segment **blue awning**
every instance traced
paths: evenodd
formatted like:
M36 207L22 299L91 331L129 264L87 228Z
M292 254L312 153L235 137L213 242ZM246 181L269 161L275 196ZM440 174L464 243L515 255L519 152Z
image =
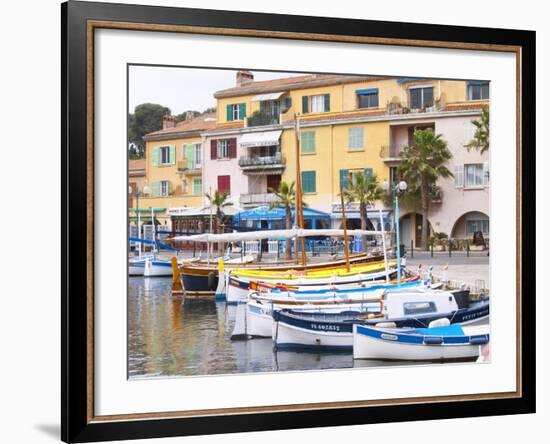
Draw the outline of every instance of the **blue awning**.
M260 206L249 210L240 212L234 215L233 220L234 225L240 221L245 221L249 220L256 221L267 220L265 221L282 220L286 219L286 211L282 208L274 208L270 209L269 206ZM330 219L330 215L310 208L304 208L304 219L313 218L323 218ZM293 218L294 216L294 209L292 209Z
M400 84L404 83L409 82L420 80L424 80L425 79L421 78L405 77L407 78L403 78L397 79L397 83Z
M361 95L376 94L378 93L378 88L372 88L368 89L359 89L355 91L357 95Z
M471 85L485 85L489 83L489 81L481 80L482 81L476 80L470 80L466 82L468 83L466 84Z

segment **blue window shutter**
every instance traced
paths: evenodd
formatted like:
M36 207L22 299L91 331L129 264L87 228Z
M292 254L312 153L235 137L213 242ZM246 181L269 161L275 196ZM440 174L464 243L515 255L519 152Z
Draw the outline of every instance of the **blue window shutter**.
M329 112L330 110L330 94L325 94L324 97L324 110L325 112Z
M226 119L228 122L233 121L233 117L232 106L233 105L229 104L226 107Z
M153 147L152 154L152 165L154 166L158 166L159 164L159 147Z
M348 187L349 171L348 169L340 169L340 184L342 189L346 189Z
M373 174L373 169L371 168L365 168L364 171L364 175L368 177L371 177Z
M308 107L309 103L309 97L307 96L302 96L302 112L303 114L307 114L309 111Z
M239 104L239 119L242 120L246 117L246 103L243 103Z

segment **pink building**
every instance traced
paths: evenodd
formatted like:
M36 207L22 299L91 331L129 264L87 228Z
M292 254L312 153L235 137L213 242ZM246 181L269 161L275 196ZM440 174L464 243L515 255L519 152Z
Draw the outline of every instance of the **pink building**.
M436 134L441 134L452 154L448 167L455 177L438 180L437 187L433 192L428 217L431 230L447 234L450 237L459 239L472 238L474 232L481 231L485 238L489 238L490 190L489 154L465 148L465 144L472 140L476 127L470 122L479 118L480 109L441 113L433 116L421 115L390 121L390 145L386 151L385 160L391 169L391 176L395 176L400 150L412 143L414 129L432 128ZM400 208L401 242L409 247L412 239L419 246L421 234L422 216L416 212L419 210L405 204Z

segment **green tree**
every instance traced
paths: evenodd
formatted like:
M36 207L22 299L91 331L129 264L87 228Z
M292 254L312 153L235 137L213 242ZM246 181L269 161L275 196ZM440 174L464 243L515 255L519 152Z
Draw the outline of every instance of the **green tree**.
M369 205L373 205L376 201L384 199L384 190L380 187L376 174L366 174L361 171L350 175L348 179L348 185L342 190L345 199L348 203L355 202L359 202L359 210L361 222L361 230L367 230L368 218L367 210ZM363 251L366 251L367 241L367 237L365 234L362 238L362 247Z
M217 109L214 105L214 107L210 107L206 109L201 113L203 114L214 113L218 110Z
M217 226L217 232L223 233L221 230L224 223L225 216L223 210L226 207L233 205L229 200L229 193L216 190L213 195L208 194L210 193L205 193L205 195L208 200L211 207L215 207L216 212L215 214ZM220 249L223 253L224 249L224 245L223 241L220 245Z
M469 150L473 148L479 150L481 154L482 154L489 150L490 128L489 121L490 123L489 108L485 105L482 110L481 116L479 120L472 120L472 123L476 128L473 139L464 146Z
M447 161L453 157L447 147L447 142L443 139L441 134L436 135L432 129L430 128L424 130L415 130L414 135L414 144L405 148L400 154L401 160L400 164L398 168L398 172L408 184L411 190L420 190L420 205L422 217L422 225L421 246L426 249L428 248L428 214L431 191L440 177L446 178L454 176L446 166Z
M129 143L134 145L137 152L137 158L141 158L145 156L145 141L143 140L143 136L148 133L162 129L163 125L163 116L166 114L170 114L170 109L159 104L145 103L135 107L134 113L129 115L128 124L128 133Z
M276 196L277 200L270 204L270 209L277 208L283 208L285 211L285 226L289 231L292 227L292 209L295 208L296 197L295 186L295 180L290 183L281 181L277 189L269 188L268 191ZM291 240L286 238L285 245L285 251L286 259L292 259L291 244Z

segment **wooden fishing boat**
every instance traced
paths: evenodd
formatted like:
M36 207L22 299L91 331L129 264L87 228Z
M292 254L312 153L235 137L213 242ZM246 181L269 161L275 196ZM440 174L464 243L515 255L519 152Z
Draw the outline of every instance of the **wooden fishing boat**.
M480 353L480 347L489 343L489 325L471 327L463 326L459 324L437 327L414 329L410 330L381 328L358 324L353 324L353 359L396 360L429 361L466 360L477 359Z
M388 278L395 273L395 269L387 270L383 261L373 262L353 265L348 272L344 267L329 267L319 270L310 270L302 271L290 270L283 272L256 270L235 270L227 274L223 288L227 303L237 303L241 301L246 301L250 290L250 286L265 285L272 285L296 287L323 288L328 289L340 286L353 286L362 287L374 284L379 284L383 278Z
M218 286L219 268L219 264L184 264L180 269L184 287L188 291L214 291ZM307 270L315 270L332 269L338 267L342 267L345 263L343 259L326 262L310 263L304 266L290 262L283 263L253 262L246 264L230 264L224 262L224 269L229 271L238 269L243 270L248 269L252 270L273 271L283 271L292 270L296 272ZM372 256L365 254L360 254L350 257L350 261L354 264L368 263L373 262L379 262L382 257L378 255Z
M343 317L329 313L309 313L298 310L282 310L273 312L273 331L274 347L288 349L306 349L320 351L330 351L335 349L352 352L353 343L353 324L375 327L414 329L415 328L427 328L436 324L458 324L472 326L487 325L489 313L489 302L484 302L467 308L460 308L451 311L420 314L395 317L373 313L373 308L358 313L350 312L348 316ZM404 300L410 300L404 295Z
M346 312L355 316L371 311L379 314L382 310L383 297L386 292L395 291L413 291L417 288L421 290L422 281L416 280L399 286L388 284L380 284L367 287L356 288L351 291L347 290L323 290L315 292L305 291L297 293L289 292L285 293L275 292L268 294L262 294L255 292L251 294L247 303L239 304L242 308L237 310L235 325L232 338L246 339L248 337L271 337L274 312L291 308L297 312L304 313L339 313Z

